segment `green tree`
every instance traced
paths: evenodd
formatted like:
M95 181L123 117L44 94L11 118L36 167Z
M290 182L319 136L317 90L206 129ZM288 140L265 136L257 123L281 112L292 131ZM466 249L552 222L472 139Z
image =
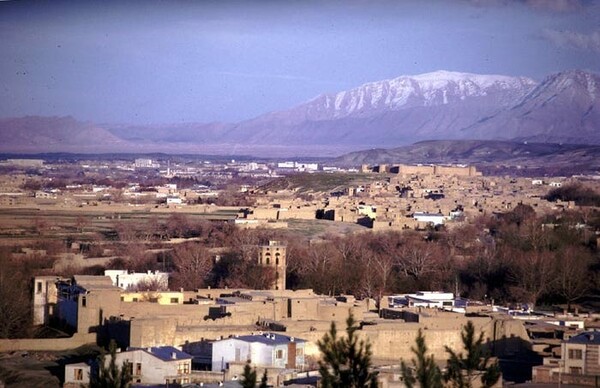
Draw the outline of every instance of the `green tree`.
M117 348L115 340L111 340L109 347L110 360L107 365L106 358L106 353L104 352L98 357L98 365L99 369L97 375L92 375L90 381L90 388L128 388L131 386L132 378L130 369L127 362L123 362L120 368L116 365L116 350Z
M268 380L267 369L265 369L263 375L261 379L261 384L260 382L259 388L267 388L268 386Z
M433 354L428 357L426 356L427 350L424 337L421 329L419 329L416 341L416 347L412 347L411 350L417 358L412 360L413 368L409 367L403 360L401 363L401 369L405 384L407 388L412 388L417 386L417 382L420 388L440 388L443 386L442 381L442 375L440 369L435 363Z
M248 361L245 366L243 372L242 377L240 381L242 388L256 388L257 376L256 370L251 367L250 365L250 361Z
M378 385L375 373L369 371L371 364L371 348L369 343L363 340L359 340L356 332L359 328L351 312L347 320L346 336L342 337L338 337L335 323L332 322L330 330L317 344L322 355L319 365L319 371L322 379L320 384L324 388L365 388L367 387L376 388Z
M472 321L468 321L461 334L462 341L465 353L456 353L446 345L446 351L449 355L446 373L444 377L451 387L460 388L471 388L478 379L480 383L475 384L484 388L494 386L500 377L500 370L497 361L491 362L489 353L483 349L483 332L476 338L474 325Z

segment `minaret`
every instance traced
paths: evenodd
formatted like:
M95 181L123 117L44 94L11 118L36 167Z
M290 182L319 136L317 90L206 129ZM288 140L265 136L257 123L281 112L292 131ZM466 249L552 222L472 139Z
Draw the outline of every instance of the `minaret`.
M275 272L275 280L272 289L277 290L286 290L286 247L285 243L278 241L269 241L268 245L260 246L258 263L265 266L269 266L273 268Z

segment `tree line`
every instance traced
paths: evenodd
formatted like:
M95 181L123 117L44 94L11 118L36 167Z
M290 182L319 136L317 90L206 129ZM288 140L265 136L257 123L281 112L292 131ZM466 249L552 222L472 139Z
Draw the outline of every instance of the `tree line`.
M273 270L257 265L258 247L271 239L287 241L287 288L312 288L318 293L331 295L348 294L379 301L382 296L424 290L442 290L455 292L464 298L510 303L523 302L531 305L565 303L568 307L581 298L598 290L600 283L600 263L594 225L600 218L598 211L587 208L538 217L530 206L519 205L508 213L479 217L468 224L450 229L415 231L366 232L348 235L325 235L313 240L287 230L243 230L228 222L196 220L181 214L174 214L165 219L149 218L143 226L132 227L125 221L116 221L113 226L117 238L106 238L98 234L84 253L89 256L108 249L115 258L106 267L139 271L158 270L172 272L171 289L190 289L214 287L267 289L273 282ZM2 297L3 311L16 311L1 318L8 320L15 316L26 316L31 302L31 278L37 275L103 274L104 268L68 268L57 274L52 267L59 253L67 251L55 237L42 235L34 247L48 250L45 257L17 255L18 247L0 250L0 260L7 264L0 266L0 292L9 295L21 293L21 297ZM16 326L0 322L0 336L14 336L24 331L8 328ZM181 244L171 244L167 240L176 237L193 238ZM79 230L87 228L86 223L77 221ZM76 242L78 234L68 239Z

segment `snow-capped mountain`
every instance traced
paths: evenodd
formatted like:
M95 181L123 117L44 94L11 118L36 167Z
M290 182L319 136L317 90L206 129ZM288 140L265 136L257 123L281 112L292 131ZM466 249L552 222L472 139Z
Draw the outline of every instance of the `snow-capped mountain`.
M508 109L502 111L495 115L464 129L463 137L482 139L514 139L547 142L556 142L590 144L600 144L600 76L596 74L577 70L554 74L548 77L527 95Z
M442 71L369 83L347 91L321 95L307 102L287 110L269 113L238 124L229 134L253 144L332 144L363 145L371 147L408 144L416 141L438 139L483 139L506 140L510 139L600 144L600 106L600 79L598 74L577 70L550 75L539 84L530 78L495 75L482 75Z
M188 152L211 149L211 152L233 152L243 147L245 153L261 148L260 155L272 153L276 149L282 154L287 149L305 152L318 147L321 152L328 147L331 151L400 146L424 140L448 139L509 140L590 144L600 144L600 76L586 71L575 70L550 75L539 84L528 78L497 75L482 75L442 71L368 83L349 90L321 95L289 109L269 113L238 123L187 124L164 125L158 127L144 126L103 127L111 132L93 143L96 148L106 143L108 148L156 150L167 149L174 153L181 146ZM81 141L82 145L90 146L88 130L93 127L102 134L102 127L85 123L73 124L59 122L50 118L37 118L33 120L0 120L0 142L5 150L21 149L46 151L43 144L30 142L37 133L45 136L44 144L53 144L52 151L78 146L75 127L81 127L86 134ZM70 131L66 138L60 128L49 130L58 126Z
M366 84L354 89L333 94L327 94L319 96L306 104L312 119L327 119L345 117L354 115L359 116L369 115L374 112L386 110L396 110L412 107L422 107L444 105L460 102L473 98L494 96L499 98L503 104L516 97L522 97L536 85L535 81L528 78L493 75L482 75L443 71L429 73L413 76L404 76L389 80L385 80Z
M320 144L332 141L337 142L373 145L394 143L405 144L414 141L432 138L455 138L460 130L471 125L483 117L494 115L525 96L535 88L536 82L528 78L493 75L482 75L443 71L414 76L402 76L394 79L368 83L348 91L321 95L307 102L287 110L269 113L238 124L233 133L249 137L249 141L256 144L274 141L284 144L292 142L303 144Z
M438 71L430 73L412 76L402 76L397 78L368 83L347 91L320 95L309 101L287 110L266 114L257 119L272 118L286 118L288 123L299 120L330 120L348 117L365 117L378 113L414 107L426 107L452 104L484 98L493 98L504 105L522 97L536 86L536 82L528 78L497 75L483 75L444 71Z

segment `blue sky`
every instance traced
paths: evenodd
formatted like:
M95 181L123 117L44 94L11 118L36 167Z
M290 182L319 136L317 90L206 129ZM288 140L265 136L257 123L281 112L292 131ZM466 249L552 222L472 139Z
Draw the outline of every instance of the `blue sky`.
M550 73L576 68L600 72L600 4L596 1L572 0L498 0L382 1L356 0L334 1L151 1L14 1L0 1L0 117L15 117L27 115L66 115L99 123L128 123L231 122L251 118L266 112L290 107L322 93L339 91L377 80L441 70L528 76L540 80Z

